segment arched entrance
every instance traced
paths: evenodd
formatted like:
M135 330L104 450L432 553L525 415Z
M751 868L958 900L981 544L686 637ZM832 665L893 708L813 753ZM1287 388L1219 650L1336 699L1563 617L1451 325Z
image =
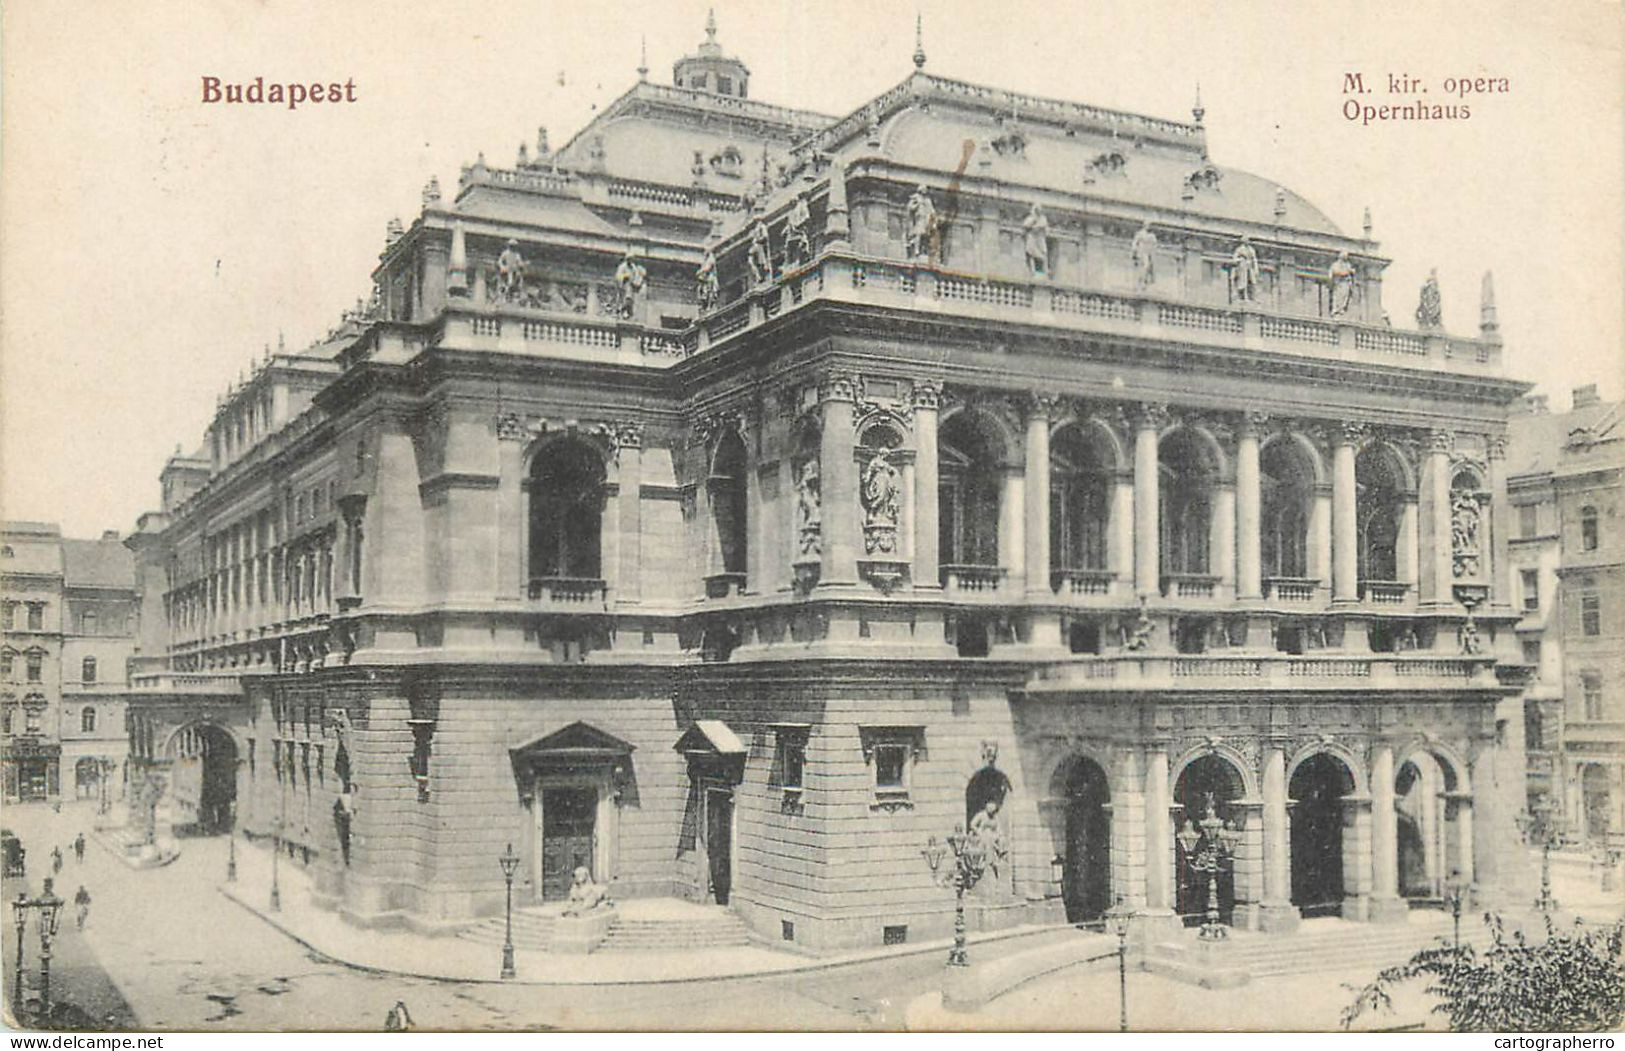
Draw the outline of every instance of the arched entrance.
M1291 901L1305 917L1340 914L1344 895L1344 797L1354 791L1354 779L1348 767L1333 755L1321 751L1300 762L1289 781L1290 817Z
M238 752L235 741L229 731L210 723L193 723L177 731L171 739L169 751L175 761L171 783L176 802L193 812L192 823L197 834L209 835L229 832L233 826Z
M1093 760L1077 755L1063 764L1056 774L1057 795L1064 800L1064 844L1062 852L1062 895L1068 923L1080 923L1100 919L1111 902L1110 869L1111 815L1109 786L1104 770Z
M1396 771L1394 790L1397 836L1397 887L1401 897L1424 902L1440 903L1450 874L1470 870L1470 859L1462 860L1462 822L1471 820L1460 812L1461 783L1451 759L1421 748L1405 758Z
M1178 815L1172 818L1175 836L1177 891L1176 909L1187 926L1201 925L1207 908L1208 891L1207 876L1192 871L1184 850L1179 844L1177 835L1187 823L1195 829L1206 815L1210 797L1216 816L1234 828L1241 826L1240 816L1232 804L1245 795L1244 782L1239 771L1226 758L1213 754L1195 758L1180 772L1175 784L1173 798L1179 808ZM1230 923L1236 900L1233 864L1222 866L1217 881L1219 908L1225 923Z

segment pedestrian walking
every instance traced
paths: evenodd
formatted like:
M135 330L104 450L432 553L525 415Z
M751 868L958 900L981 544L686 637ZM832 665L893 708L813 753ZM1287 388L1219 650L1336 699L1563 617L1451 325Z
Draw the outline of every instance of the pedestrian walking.
M82 931L85 925L91 903L91 897L87 889L81 884L78 888L73 899L76 909L76 918L77 928Z
M51 854L53 874L60 874L63 867L63 855L60 847L53 847Z
M397 1001L387 1014L384 1028L386 1032L399 1032L410 1031L415 1027L407 1008L403 1001Z
M84 834L80 831L73 842L73 849L78 863L82 863L84 859L86 844L86 840Z

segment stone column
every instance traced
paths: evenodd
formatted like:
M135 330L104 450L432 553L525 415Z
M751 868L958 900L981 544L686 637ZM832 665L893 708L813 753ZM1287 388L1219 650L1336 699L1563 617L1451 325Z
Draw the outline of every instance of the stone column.
M1114 575L1113 594L1121 594L1120 588L1133 583L1134 578L1135 494L1132 471L1124 469L1115 474L1109 496L1112 502L1108 522L1107 553L1107 567Z
M1236 457L1236 594L1239 599L1261 599L1261 556L1260 523L1261 496L1259 454L1260 431L1269 418L1263 413L1245 413L1238 431Z
M998 564L1011 580L1024 573L1024 552L1026 548L1026 527L1024 471L1007 467L1000 474L1001 495L997 542L998 552Z
M822 559L819 585L850 584L856 581L856 555L860 549L858 508L856 496L856 466L853 459L855 384L851 376L832 375L824 378L819 387L821 419L820 452L820 496Z
M1512 601L1508 545L1509 539L1509 512L1507 488L1506 453L1506 435L1496 434L1487 439L1488 479L1490 502L1488 518L1490 541L1488 545L1480 545L1487 563L1483 568L1483 575L1491 582L1491 605L1500 610L1510 610Z
M920 380L913 384L912 397L914 413L915 459L913 578L915 587L940 588L939 557L939 463L938 429L942 387L936 380Z
M617 580L614 595L617 603L635 603L641 600L641 539L642 425L634 422L624 422L616 425L616 434L619 484L612 512L616 520L618 536ZM756 494L754 480L748 480L750 494ZM747 527L755 520L752 516L747 523Z
M1478 889L1475 901L1484 904L1497 904L1501 896L1501 869L1495 825L1497 817L1495 777L1494 769L1496 748L1493 737L1480 742L1471 764L1472 797L1470 809L1462 815L1462 854L1473 858L1473 877Z
M1264 869L1263 848L1262 801L1259 797L1233 800L1229 805L1233 821L1241 833L1233 859L1233 872L1235 896L1236 925L1250 929L1258 929L1260 904L1263 897L1263 883Z
M1139 406L1135 418L1134 509L1135 584L1136 595L1143 597L1157 594L1159 589L1159 523L1158 430L1167 417L1166 406L1147 404Z
M1418 507L1416 495L1412 493L1401 497L1399 515L1395 570L1398 581L1417 587L1419 582L1418 567L1419 542Z
M1332 586L1334 553L1333 544L1334 493L1332 485L1318 483L1313 489L1308 526L1306 565L1308 575L1317 579L1321 587L1329 591Z
M1333 515L1332 524L1333 546L1332 577L1334 602L1358 602L1357 524L1355 456L1357 444L1363 436L1364 428L1355 424L1345 424L1338 434L1333 459Z
M1373 854L1372 829L1372 799L1370 795L1348 795L1341 800L1343 821L1342 844L1344 884L1341 917L1352 920L1367 921L1371 918L1371 902Z
M1222 483L1215 489L1210 542L1210 564L1213 572L1219 579L1219 587L1234 589L1236 581L1236 491L1234 485Z
M1174 911L1173 840L1170 813L1169 765L1165 746L1159 743L1147 747L1144 757L1144 795L1145 907L1140 917L1143 936L1149 940L1176 934L1181 924Z
M525 480L522 475L524 446L528 435L518 417L501 417L497 422L498 451L497 536L497 598L517 601L526 596L528 580L526 540L528 533Z
M1039 597L1049 597L1050 543L1050 423L1059 406L1059 399L1052 395L1034 393L1028 397L1026 407L1025 462L1025 490L1024 494L1025 526L1024 564L1026 593Z
M1454 440L1449 431L1435 430L1428 435L1428 450L1422 472L1421 508L1423 519L1420 540L1422 574L1420 598L1423 603L1453 605L1450 488L1450 454Z
M1264 879L1263 900L1260 907L1259 926L1264 931L1290 931L1297 926L1299 916L1297 908L1291 904L1290 866L1286 768L1283 741L1270 740L1266 746L1262 774Z
M1398 825L1395 804L1395 780L1393 747L1385 743L1380 743L1373 748L1370 774L1372 802L1372 834L1373 852L1371 919L1375 922L1403 922L1409 907L1398 895Z
M1120 895L1126 907L1140 911L1146 907L1146 799L1139 755L1133 749L1125 749L1119 758L1111 787L1111 888L1114 897Z

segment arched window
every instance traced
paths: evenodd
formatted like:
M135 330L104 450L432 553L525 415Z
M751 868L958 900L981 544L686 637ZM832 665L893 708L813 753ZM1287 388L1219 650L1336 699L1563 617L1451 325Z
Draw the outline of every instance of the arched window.
M727 431L720 440L712 460L707 487L721 573L741 576L747 572L748 546L746 499L747 456L744 443L737 431Z
M1361 451L1356 460L1357 573L1362 589L1367 582L1392 582L1398 580L1398 550L1401 516L1403 509L1403 475L1391 449L1374 444Z
M97 717L96 709L92 706L84 706L81 711L81 732L86 733L92 733L96 731Z
M604 499L605 468L600 454L579 441L563 440L550 445L537 456L530 473L530 538L529 563L531 579L559 578L596 579L602 576L600 531Z
M1050 515L1051 573L1081 570L1101 571L1107 569L1107 539L1112 488L1113 457L1098 438L1075 424L1061 428L1053 437L1051 445L1051 511Z
M990 434L991 424L969 410L951 416L940 428L939 544L941 562L946 566L994 567L999 564L998 534L1002 467L997 443Z
M1306 453L1290 438L1275 441L1265 447L1260 457L1260 483L1261 489L1260 536L1261 568L1265 578L1305 578L1309 575L1307 553L1309 516L1313 498L1314 471Z
M82 674L81 678L84 683L94 683L97 679L97 659L94 657L85 657L82 662Z
M1212 452L1195 432L1182 428L1161 441L1159 452L1160 482L1159 488L1162 576L1210 574L1210 550L1213 492L1218 480L1218 470Z
M1599 522L1597 509L1593 506L1584 506L1580 512L1581 550L1590 552L1597 550L1599 543Z

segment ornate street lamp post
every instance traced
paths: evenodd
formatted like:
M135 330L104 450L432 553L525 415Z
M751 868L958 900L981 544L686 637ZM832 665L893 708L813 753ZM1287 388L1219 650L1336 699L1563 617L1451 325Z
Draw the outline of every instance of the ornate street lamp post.
M57 933L60 913L65 901L53 893L51 878L45 878L43 894L33 904L40 909L40 933L41 1019L49 1019L51 1011L50 984L50 964L52 957L52 940Z
M1453 870L1446 886L1446 902L1451 912L1453 923L1453 942L1455 950L1459 954L1461 946L1460 927L1461 916L1471 887L1461 877L1459 870Z
M499 978L510 979L516 976L512 935L512 890L514 878L520 859L515 853L510 842L498 860L504 876L506 887L505 933Z
M1233 865L1234 850L1241 834L1217 817L1214 796L1211 792L1206 795L1206 813L1199 823L1200 832L1188 821L1176 838L1183 849L1187 864L1197 879L1205 879L1208 891L1206 913L1199 935L1203 941L1221 941L1227 938L1229 930L1222 924L1217 886L1220 873L1226 866Z
M282 817L278 816L274 821L273 834L272 879L270 894L270 910L279 912L281 908L281 899L279 883L279 858L281 847Z
M1106 925L1110 931L1116 935L1118 942L1117 950L1120 985L1120 1032L1127 1032L1126 955L1127 938L1133 911L1126 906L1122 895L1118 895L1114 904L1105 914Z
M27 914L33 904L27 897L25 892L19 892L17 898L11 905L13 910L17 939L16 945L13 1005L14 1010L20 1019L23 1003L24 952L25 946L24 942Z
M228 831L228 859L226 877L227 882L235 882L237 878L237 864L235 848L235 799L230 803L231 827Z
M1537 909L1548 916L1559 907L1551 891L1550 854L1558 839L1558 829L1553 817L1555 808L1550 796L1544 795L1531 808L1527 817L1520 817L1519 822L1530 843L1538 844L1542 851L1541 890L1535 904Z
M961 826L956 826L955 831L947 837L947 848L940 845L934 836L930 837L926 846L921 852L927 863L934 882L943 887L951 886L956 893L954 940L948 959L949 966L960 967L968 966L964 905L964 895L976 885L986 870L989 862L987 849L978 836L966 834ZM941 865L950 851L956 862L951 870L944 870Z

